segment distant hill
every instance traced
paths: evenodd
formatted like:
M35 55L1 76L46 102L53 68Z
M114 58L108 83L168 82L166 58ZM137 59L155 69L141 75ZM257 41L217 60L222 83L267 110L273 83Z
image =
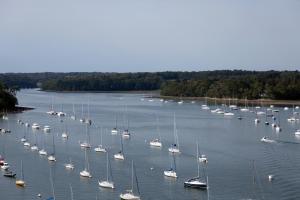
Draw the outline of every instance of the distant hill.
M150 90L161 90L161 94L166 96L189 97L199 97L203 96L216 97L229 97L254 99L263 98L293 100L300 100L300 71L261 71L225 70L218 70L216 71L184 72L159 72L149 73L145 72L137 73L111 73L89 72L55 73L12 73L0 74L0 79L8 86L12 88L30 88L39 87L43 90L64 91L127 91Z

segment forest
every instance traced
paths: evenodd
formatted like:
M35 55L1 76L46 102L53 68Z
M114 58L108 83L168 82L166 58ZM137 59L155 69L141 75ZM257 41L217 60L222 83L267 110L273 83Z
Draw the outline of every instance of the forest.
M220 98L225 97L255 99L264 98L290 100L300 100L300 71L255 71L233 70L217 70L215 71L183 72L165 71L167 72L148 72L126 73L112 73L90 72L54 73L47 72L43 73L18 73L0 74L0 80L10 88L16 89L23 88L34 88L38 87L43 90L60 91L132 91L155 90L160 90L161 95L165 96L188 97L216 97Z
M16 105L18 102L16 96L15 97L16 91L13 89L8 88L5 86L0 82L0 108L1 112L5 111L9 111L14 110Z

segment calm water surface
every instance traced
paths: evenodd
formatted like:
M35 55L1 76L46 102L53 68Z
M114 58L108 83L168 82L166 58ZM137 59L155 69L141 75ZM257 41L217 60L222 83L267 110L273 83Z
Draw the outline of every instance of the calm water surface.
M27 185L24 189L15 187L15 180L0 176L0 199L15 200L39 199L36 195L41 192L44 200L52 194L50 180L50 169L52 170L56 200L63 200L70 199L69 183L73 188L75 200L99 199L119 199L119 194L125 190L131 188L131 160L134 160L142 199L218 199L222 200L241 199L300 199L300 139L296 138L294 134L295 130L300 128L300 123L290 123L286 120L291 114L292 110L286 111L279 107L282 132L276 133L272 128L261 123L255 126L253 113L243 113L244 119L239 121L236 117L224 117L201 109L202 102L186 102L180 105L175 102L164 103L156 99L150 103L147 99L141 102L142 94L110 93L51 93L32 90L23 90L18 93L19 105L35 107L34 110L18 114L9 114L9 121L0 120L0 127L8 127L12 130L11 134L0 135L0 150L15 172L20 176L20 162L23 160L25 178ZM84 152L79 145L79 141L85 140L85 126L78 121L71 120L69 116L64 118L64 123L60 122L61 118L47 115L53 99L54 109L71 114L74 102L77 116L81 117L82 103L84 107L84 115L87 116L87 106L89 101L90 109L90 117L93 121L90 131L91 142L94 147L100 143L100 126L103 130L103 145L109 148L113 177L117 189L113 190L98 188L98 179L106 179L106 154L93 152L93 147L88 153L91 171L93 178L89 179L80 178L79 172L84 169ZM53 131L46 134L41 131L33 132L30 127L27 132L27 137L33 143L36 139L40 147L44 144L48 152L52 152L52 138L54 134L57 163L51 163L37 153L23 147L20 138L24 135L25 127L17 123L18 119L31 124L35 122L43 126L50 125ZM187 179L197 175L197 164L195 159L197 139L198 139L200 152L208 157L208 164L201 168L200 175L209 175L209 192L183 188L183 182ZM182 153L176 157L177 172L178 176L177 180L168 179L163 176L163 171L169 168L172 163L172 157L168 152L168 148L174 140L173 131L173 113L176 113L179 142ZM127 127L127 118L129 122L129 128L132 134L131 139L123 141L124 147L125 161L115 161L112 155L120 150L120 136L111 135L110 130L115 124L116 115L118 119L118 127L122 129ZM159 117L159 127L163 144L161 149L149 147L149 141L158 137L156 121ZM64 165L70 158L74 161L75 167L73 171L65 170ZM265 135L277 141L273 144L264 144L259 141ZM60 136L66 126L71 135L65 142ZM275 178L273 182L269 182L267 176L272 173ZM260 120L264 121L265 117L261 115ZM255 163L253 171L253 159Z

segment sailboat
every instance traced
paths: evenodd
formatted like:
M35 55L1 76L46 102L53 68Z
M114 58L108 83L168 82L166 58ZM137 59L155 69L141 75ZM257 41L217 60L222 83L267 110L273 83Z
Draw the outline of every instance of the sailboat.
M37 144L37 137L36 133L32 133L34 134L34 138L35 142L32 146L31 144L31 150L34 151L38 151L39 150Z
M240 109L240 111L244 112L248 112L249 110L249 108L247 108L247 99L245 97L245 107Z
M139 195L140 195L139 193L139 189L137 177L136 175L133 160L132 162L132 175L131 188L130 190L126 190L125 192L120 194L120 196L121 200L139 200L141 199ZM134 175L135 177L136 182L137 186L137 189L138 195L134 194L133 189Z
M112 175L110 162L108 157L108 153L105 155L107 155L106 158L106 180L102 181L98 181L99 186L105 188L109 188L114 189L114 182L111 180L109 180L109 174L112 179Z
M174 144L172 144L172 146L168 148L168 151L172 153L180 153L179 146L179 142L177 133L176 122L176 118L174 113L174 131L173 129L174 135Z
M21 141L25 141L23 143L24 147L28 148L29 147L32 145L27 141L26 136L28 132L28 128L26 126L25 129L24 138L21 139Z
M260 122L260 121L258 117L257 110L256 113L256 118L254 120L255 124L261 123Z
M61 111L59 112L57 112L57 116L61 117L65 117L66 115L65 111L64 113L63 110L63 103L61 106Z
M100 133L100 145L97 145L99 146L95 148L94 151L97 152L106 152L106 150L103 146L102 143L102 133L103 135L102 131L102 127L101 126Z
M130 138L131 135L129 131L129 121L127 118L127 129L124 130L122 134L122 137L127 139Z
M90 140L89 131L88 125L86 125L86 141L80 144L81 147L84 148L91 148Z
M53 150L52 155L51 153L48 157L48 161L55 162L56 161L55 154L55 147L54 140L54 136L53 134L52 141L53 146Z
M23 136L20 141L23 143L27 141L26 136L27 128L25 127Z
M159 127L158 122L159 120L157 116L156 122L157 130L159 138L155 138L155 139L150 141L150 146L157 147L162 147L161 136Z
M79 121L82 123L85 123L84 112L84 106L82 103L81 110L81 117Z
M172 153L173 161L173 167L174 167L173 169L171 165L171 168L168 170L164 171L164 176L173 178L177 178L176 167L176 165L174 153Z
M114 135L118 134L117 121L117 116L116 114L116 118L115 127L111 130L111 134Z
M51 107L49 111L47 111L47 114L52 115L56 115L57 114L54 110L53 101L53 97L52 95L51 106Z
M90 118L90 103L88 100L88 117L89 118L85 119L85 123L89 124L90 126L92 124L92 120Z
M74 168L74 163L73 165L72 161L70 157L69 161L70 162L65 164L65 168L69 170L73 170Z
M123 144L122 137L120 137L121 145L121 150L116 154L114 154L114 158L118 160L124 160L125 158L124 159L123 148Z
M197 172L198 172L196 177L188 179L188 180L184 182L184 187L187 187L201 189L207 189L207 180L206 182L201 180L200 177L200 172L199 174L200 168L198 160L199 156L198 143L197 144L197 154L196 158L197 166Z
M65 129L62 134L61 137L64 139L68 139L68 133L67 124L65 124Z
M42 149L39 150L39 155L43 156L47 156L47 151L45 149L45 139L43 136L43 144Z
M21 159L21 179L17 179L15 183L16 183L16 185L21 187L25 187L25 184L23 170L23 163Z
M89 171L89 163L87 155L87 151L85 148L85 166L84 170L80 172L80 176L88 178L92 178L92 176L90 172Z
M73 102L72 106L73 114L72 112L71 118L72 120L76 120L75 106Z

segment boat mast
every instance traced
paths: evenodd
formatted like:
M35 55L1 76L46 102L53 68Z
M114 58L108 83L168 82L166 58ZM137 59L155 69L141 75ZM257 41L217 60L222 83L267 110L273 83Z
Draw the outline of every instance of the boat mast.
M197 154L196 158L197 166L197 176L199 179L200 175L199 171L200 171L199 163L198 158L199 160L199 149L198 145L199 147L198 142L197 140Z
M159 125L159 119L157 115L156 117L156 121L157 131L159 136L159 140L161 143L161 137Z
M25 181L24 180L24 176L23 169L23 161L21 159L21 180Z

